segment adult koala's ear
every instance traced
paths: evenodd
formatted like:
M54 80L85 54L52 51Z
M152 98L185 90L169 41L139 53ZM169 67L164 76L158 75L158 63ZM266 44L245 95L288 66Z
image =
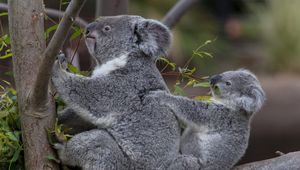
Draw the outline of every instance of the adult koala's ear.
M134 23L134 41L140 50L147 55L156 59L162 55L166 54L171 42L171 34L169 30L166 26L159 22L154 20L148 19L141 19Z

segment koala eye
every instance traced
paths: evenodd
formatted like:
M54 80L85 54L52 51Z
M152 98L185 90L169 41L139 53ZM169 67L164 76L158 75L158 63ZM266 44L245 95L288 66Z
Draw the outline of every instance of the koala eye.
M224 83L228 86L230 86L232 83L228 81L227 81Z
M103 27L103 31L106 32L107 32L111 31L111 27L108 25L107 25Z

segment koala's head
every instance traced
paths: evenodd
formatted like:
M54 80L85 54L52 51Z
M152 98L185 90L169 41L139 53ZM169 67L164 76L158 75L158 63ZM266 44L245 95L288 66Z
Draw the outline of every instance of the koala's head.
M170 46L171 36L169 29L165 26L159 22L154 20L149 19L145 19L139 16L122 15L122 16L101 17L97 19L86 27L86 31L85 36L86 40L86 44L91 55L99 62L105 62L114 58L118 57L123 54L127 54L133 52L141 53L145 54L145 56L153 58L155 60L161 55L165 54Z
M226 104L232 105L230 107L243 110L250 114L259 111L263 104L265 100L265 94L258 80L254 74L247 70L242 69L235 71L228 71L221 74L215 75L210 78L211 89L214 98L218 99Z

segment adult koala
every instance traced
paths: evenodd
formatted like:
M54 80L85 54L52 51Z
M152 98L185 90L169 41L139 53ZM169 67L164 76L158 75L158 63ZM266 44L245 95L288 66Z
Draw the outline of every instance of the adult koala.
M167 106L160 106L157 100L146 95L150 92L159 90L170 93L155 64L159 56L166 53L171 41L170 30L157 21L143 18L138 16L101 17L86 27L86 45L98 65L94 70L90 78L71 74L63 68L64 63L55 62L52 80L60 96L73 111L87 122L91 123L100 128L76 134L71 140L63 144L56 144L55 147L58 151L59 157L64 164L81 167L85 169L166 169L177 156L179 152L180 130L176 117Z

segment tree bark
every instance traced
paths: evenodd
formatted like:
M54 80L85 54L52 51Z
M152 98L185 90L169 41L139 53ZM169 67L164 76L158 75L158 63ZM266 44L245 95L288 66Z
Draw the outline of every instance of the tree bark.
M300 151L296 152L292 152L275 158L254 162L249 163L241 165L238 166L233 168L232 170L286 170L299 170L300 168Z
M32 99L34 107L44 109L41 107L47 103L48 93L47 94L48 89L48 85L50 80L51 75L52 67L55 61L57 55L60 49L64 43L67 37L66 35L74 22L76 17L77 17L86 0L72 0L68 6L65 13L58 26L58 27L49 43L44 53L44 57L39 66L39 69L37 75L37 81L35 81L33 88Z
M100 16L112 16L116 15L127 14L128 12L128 0L97 0L96 3L96 11L95 16L96 18Z
M56 110L53 98L49 93L48 86L55 57L63 43L65 39L66 34L70 28L84 3L86 0L72 0L68 7L66 12L47 48L44 36L44 11L43 0L9 0L8 6L9 18L9 28L11 40L11 45L13 53L13 66L14 76L18 98L18 103L21 122L23 144L24 148L25 168L31 170L58 169L58 165L48 159L47 157L55 154L48 142L47 137L47 129L53 129L56 116Z
M185 13L190 7L198 1L200 0L178 0L178 1L164 17L162 20L163 23L171 29L173 28Z
M46 129L51 128L54 123L55 117L55 105L52 97L48 96L45 110L40 112L31 106L30 96L32 87L36 79L36 74L38 71L38 66L43 58L43 55L46 45L43 33L44 33L44 15L43 0L8 0L9 10L8 8L9 16L9 28L11 40L11 45L13 53L13 69L18 98L18 103L21 122L23 144L24 148L25 168L28 169L38 170L49 169L58 169L58 166L53 162L48 160L46 156L55 155L47 140L47 134Z

